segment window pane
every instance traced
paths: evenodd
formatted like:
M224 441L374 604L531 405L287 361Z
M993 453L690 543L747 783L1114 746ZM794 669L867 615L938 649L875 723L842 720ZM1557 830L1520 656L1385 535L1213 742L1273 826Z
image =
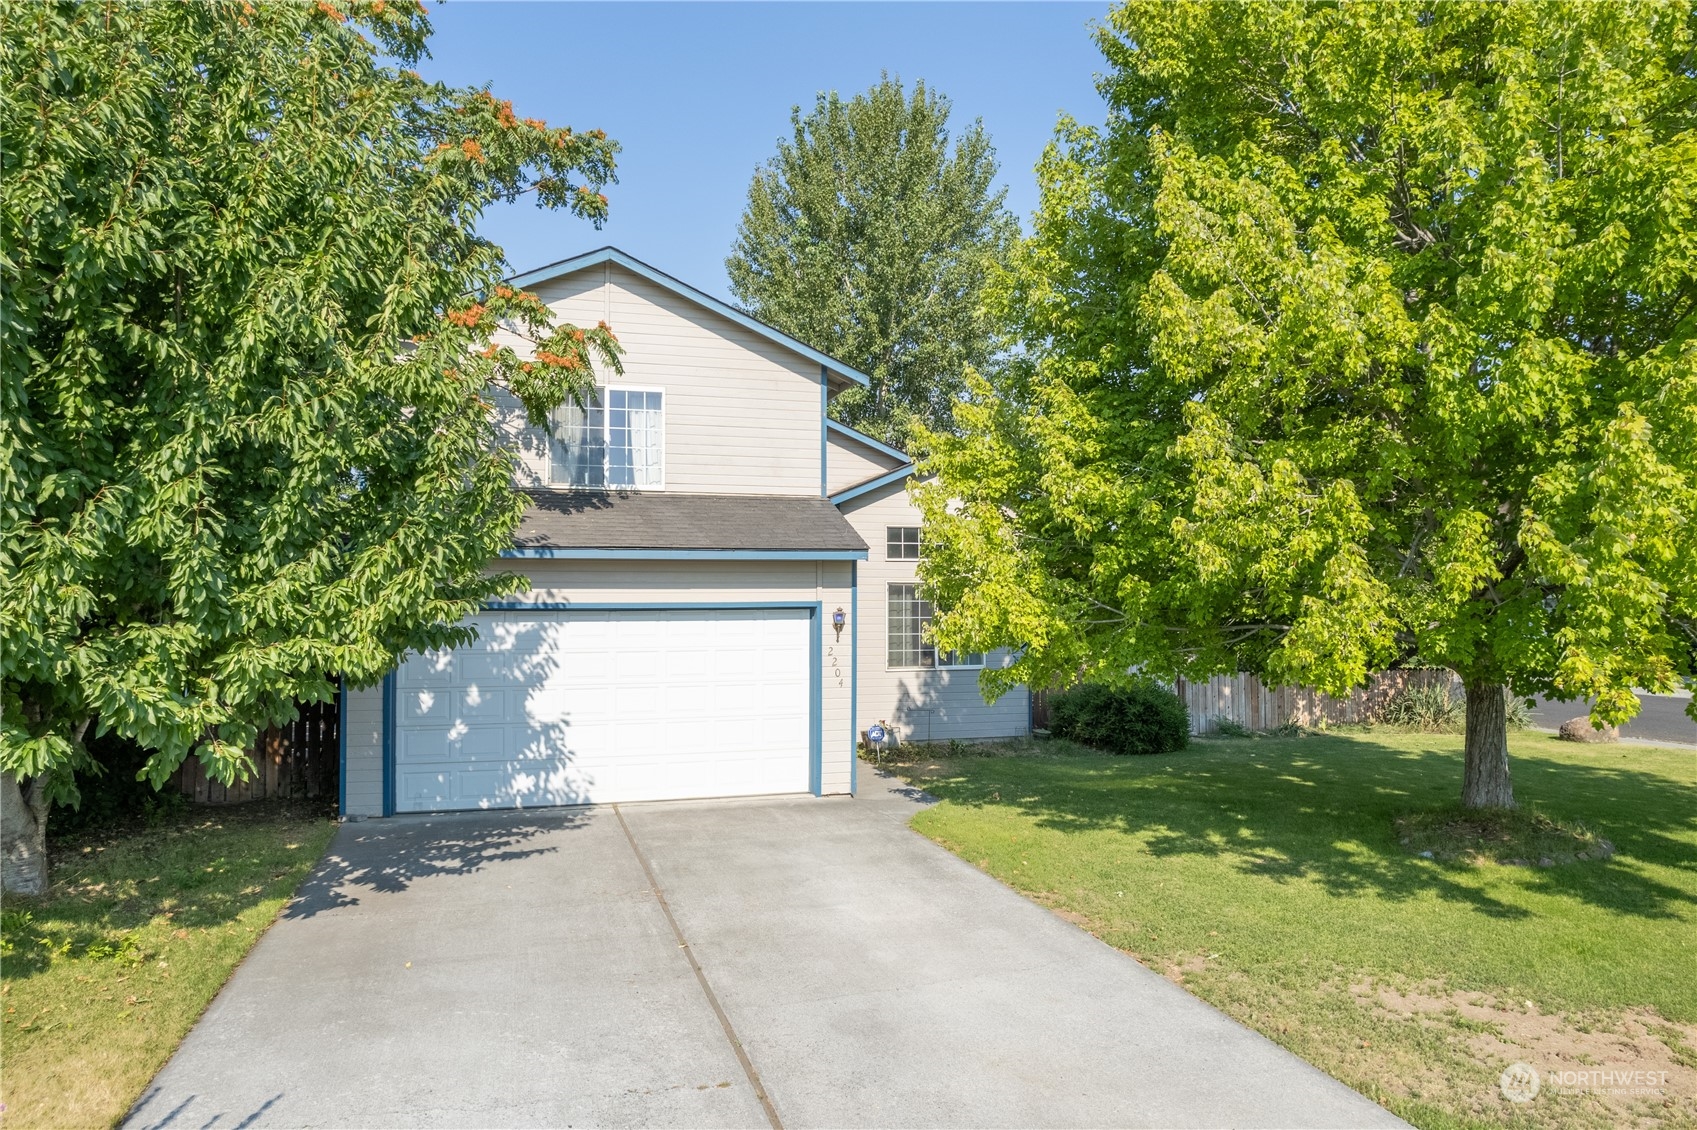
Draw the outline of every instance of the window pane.
M598 487L606 485L603 392L596 388L585 407L570 400L556 409L551 418L550 455L550 481L557 485Z
M919 556L920 527L887 527L887 560L916 560Z
M917 597L917 586L912 584L890 584L888 588L887 666L892 668L905 667L934 667L936 663L935 649L923 639L924 626L931 620L932 610L930 603Z
M608 394L608 482L615 486L659 486L663 481L663 395L658 392L644 392L613 389Z

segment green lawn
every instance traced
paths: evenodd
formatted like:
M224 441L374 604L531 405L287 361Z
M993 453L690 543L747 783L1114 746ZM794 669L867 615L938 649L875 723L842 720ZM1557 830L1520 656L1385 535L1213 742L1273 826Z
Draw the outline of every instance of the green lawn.
M1173 755L1114 759L1054 740L913 762L895 767L944 802L915 817L914 828L1132 955L1419 1125L1697 1125L1697 752L1638 746L1575 746L1537 733L1511 739L1516 792L1523 806L1614 845L1613 858L1528 867L1420 858L1398 841L1397 816L1451 805L1462 780L1459 737L1375 733L1204 741ZM1517 1059L1543 1070L1602 1068L1668 1071L1666 1095L1557 1094L1552 1086L1524 1108L1501 1099L1496 1076Z
M324 851L335 825L322 813L262 802L225 809L201 809L171 817L164 826L53 844L52 889L43 899L7 898L0 925L3 1073L0 1077L5 1127L106 1127L122 1117Z

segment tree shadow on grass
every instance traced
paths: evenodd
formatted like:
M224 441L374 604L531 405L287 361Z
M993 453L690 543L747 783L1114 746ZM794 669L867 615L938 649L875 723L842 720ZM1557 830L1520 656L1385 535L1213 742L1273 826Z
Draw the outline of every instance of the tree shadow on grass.
M108 962L120 967L134 966L159 946L159 927L176 930L227 927L260 902L287 897L312 856L323 813L281 801L258 801L237 806L185 809L153 825L131 822L80 831L50 840L51 887L42 897L7 896L4 915L0 917L4 972L9 980L45 972L55 959Z
M1532 912L1490 894L1476 866L1415 858L1398 842L1393 820L1399 813L1453 804L1462 776L1460 751L1438 747L1394 748L1345 736L1316 735L1292 739L1199 743L1178 754L1144 758L985 759L965 775L921 779L926 790L956 805L1015 807L1043 828L1069 833L1109 830L1134 836L1156 857L1212 856L1242 873L1281 883L1314 882L1331 893L1401 900L1436 895L1496 918L1522 918ZM1613 763L1586 764L1543 758L1522 750L1512 760L1518 799L1560 819L1581 821L1616 844L1615 858L1521 871L1535 890L1646 918L1675 918L1697 906L1692 888L1669 884L1647 873L1644 863L1697 873L1697 791L1663 775L1632 768L1629 752Z
M327 911L359 905L359 888L374 894L397 894L424 878L474 875L491 866L559 851L558 847L534 843L539 836L581 828L591 819L586 809L560 809L538 812L468 813L344 825L321 861L282 914L286 919L310 918Z

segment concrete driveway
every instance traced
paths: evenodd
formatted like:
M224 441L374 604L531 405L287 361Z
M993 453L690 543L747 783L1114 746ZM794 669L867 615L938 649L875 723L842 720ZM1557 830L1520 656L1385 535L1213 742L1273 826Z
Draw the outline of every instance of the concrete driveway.
M673 803L575 810L401 818L343 826L320 870L241 967L129 1116L127 1127L406 1126L1402 1126L1381 1108L907 829L920 798L863 766L860 798Z

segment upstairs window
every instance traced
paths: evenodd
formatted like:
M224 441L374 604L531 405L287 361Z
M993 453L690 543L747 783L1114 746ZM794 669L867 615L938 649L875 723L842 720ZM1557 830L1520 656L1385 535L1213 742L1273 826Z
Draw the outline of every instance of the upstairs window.
M552 485L591 488L657 488L664 485L664 444L663 393L657 390L597 388L584 406L570 400L555 410L551 417L550 480Z
M887 624L887 668L983 667L983 653L938 653L934 646L925 639L925 630L932 620L933 610L931 603L919 597L919 586L912 584L892 584L888 586Z
M887 527L887 560L916 560L920 557L920 527Z

